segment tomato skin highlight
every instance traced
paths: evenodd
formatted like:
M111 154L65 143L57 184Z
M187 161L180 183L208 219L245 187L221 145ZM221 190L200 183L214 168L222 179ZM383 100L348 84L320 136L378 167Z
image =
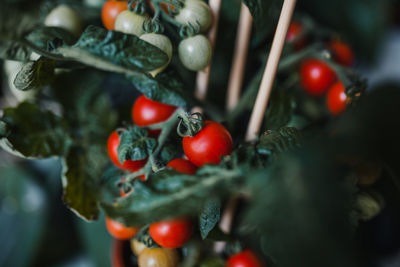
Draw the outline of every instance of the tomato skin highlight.
M342 82L339 81L332 85L327 94L326 101L328 110L329 110L332 115L337 115L343 112L346 108L347 97L346 95L344 86Z
M137 171L143 167L146 163L147 159L140 160L134 161L130 160L126 160L123 164L120 163L118 159L118 152L117 150L120 143L120 138L116 130L109 137L107 143L107 148L108 154L112 162L119 168L133 172Z
M241 252L233 255L229 258L227 262L226 267L264 267L264 265L262 261L250 250L245 250Z
M200 167L206 164L219 164L221 160L221 156L225 156L230 154L233 149L233 142L232 138L230 134L225 128L225 127L218 123L213 121L206 121L203 129L197 133L194 137L186 136L183 139L183 146L184 152L190 161L198 167Z
M146 248L139 254L138 259L138 266L141 267L174 267L178 266L179 260L179 256L176 250L175 249L161 248Z
M188 160L182 158L178 158L170 161L166 166L170 167L181 173L190 174L195 174L197 170L197 168L193 163Z
M159 102L149 99L143 95L137 98L133 106L132 110L132 114L133 123L138 126L143 127L162 122L168 120L170 116L174 113L177 107ZM160 130L150 130L149 133L151 135L158 135L160 132Z
M126 1L122 1L110 0L105 2L102 8L101 16L104 27L109 30L114 30L115 28L115 22L118 15L122 12L128 9L128 2Z
M191 237L193 230L193 224L191 218L174 218L176 219L171 219L157 222L150 224L149 228L149 232L152 238L156 243L162 247L167 248L177 248L185 244Z
M307 59L302 63L300 68L301 84L304 90L311 95L316 97L321 96L327 91L330 85L334 82L336 78L336 74L326 63L321 60L315 59Z
M122 224L107 217L106 218L106 227L110 235L119 240L127 240L132 238L137 233L139 229L135 227L127 227Z
M329 43L328 42L328 47L333 53L334 60L338 63L343 65L349 67L353 65L355 56L350 46L347 44L339 40L334 40Z

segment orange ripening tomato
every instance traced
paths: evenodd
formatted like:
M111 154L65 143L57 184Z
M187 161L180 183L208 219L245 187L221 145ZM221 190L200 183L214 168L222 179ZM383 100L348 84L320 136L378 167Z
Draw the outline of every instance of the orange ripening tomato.
M121 223L113 220L107 217L106 218L106 227L110 235L119 240L126 240L130 239L135 236L139 229L135 227L127 227L125 226Z
M128 1L107 0L103 5L101 15L103 24L106 29L110 30L114 30L115 22L116 19L119 14L123 11L124 11L128 9Z

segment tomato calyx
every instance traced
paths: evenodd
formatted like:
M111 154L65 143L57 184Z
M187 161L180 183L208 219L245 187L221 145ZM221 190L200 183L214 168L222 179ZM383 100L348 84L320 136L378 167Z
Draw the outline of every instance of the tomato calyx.
M153 248L160 247L152 238L149 232L149 224L143 226L135 236L134 239L141 243L142 243L148 248Z
M188 136L190 137L194 137L198 132L202 130L205 125L205 123L202 114L198 113L189 113L179 116L180 120L177 127L177 132L179 136L184 137Z
M146 4L144 0L128 0L128 10L134 12L139 15L144 15L146 11Z

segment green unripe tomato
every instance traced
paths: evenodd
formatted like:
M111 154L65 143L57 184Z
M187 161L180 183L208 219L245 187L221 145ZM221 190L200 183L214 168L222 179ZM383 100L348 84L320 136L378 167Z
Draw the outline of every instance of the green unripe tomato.
M139 15L132 11L126 10L125 10L118 15L115 22L115 30L118 31L128 34L132 34L138 36L140 36L145 33L143 29L143 24L146 18L146 16Z
M211 59L212 51L211 45L208 39L203 35L198 35L191 37L187 38L181 41L178 48L179 57L183 65L190 70L194 71L198 71L202 70L209 64Z
M141 35L139 38L157 47L163 51L167 54L169 60L168 61L165 65L161 67L151 71L148 73L150 74L154 77L166 68L171 60L173 51L173 47L171 42L168 37L162 34L152 33L148 33Z
M47 16L44 22L45 26L62 28L70 32L76 36L78 36L82 33L83 23L79 14L72 8L66 5L62 4L52 10Z
M202 1L196 0L187 0L184 2L184 6L180 11L175 17L175 20L180 23L186 25L190 24L194 26L199 24L201 33L207 31L210 26L212 22L212 15L210 7Z

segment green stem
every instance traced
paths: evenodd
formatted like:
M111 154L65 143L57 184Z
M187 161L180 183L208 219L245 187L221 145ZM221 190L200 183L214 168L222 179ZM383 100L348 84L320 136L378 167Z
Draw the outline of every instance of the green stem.
M162 19L167 22L174 25L179 28L180 27L183 25L181 24L175 20L170 16L163 11L160 6L161 1L162 2L167 2L164 0L152 0L155 10L156 15L157 13L161 14ZM172 4L176 8L180 8L177 6L175 6L173 2L169 1L168 3Z

